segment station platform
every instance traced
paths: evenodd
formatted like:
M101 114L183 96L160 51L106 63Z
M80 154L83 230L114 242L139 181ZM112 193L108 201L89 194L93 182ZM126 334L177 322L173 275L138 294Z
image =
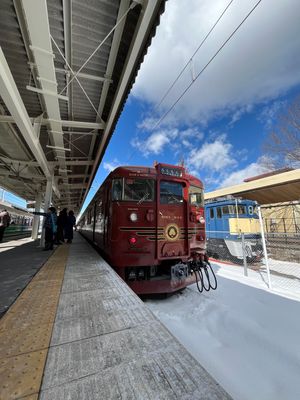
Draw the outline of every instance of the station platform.
M30 238L21 238L19 239L7 240L7 239L0 243L0 317L5 313L41 267L47 260L51 256L52 252L43 252L39 246L40 240L35 241Z
M142 400L167 399L194 400L201 399L218 400L231 398L173 336L100 256L79 234L75 234L75 238L72 245L60 245L37 273L0 320L0 399L53 400L138 399Z

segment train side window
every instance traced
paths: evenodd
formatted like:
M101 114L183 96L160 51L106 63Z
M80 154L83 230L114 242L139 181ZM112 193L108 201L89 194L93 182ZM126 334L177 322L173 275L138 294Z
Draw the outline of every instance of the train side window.
M249 215L253 215L253 206L248 206L248 211Z
M223 215L226 214L224 215L229 214L229 210L228 206L224 206L223 205L222 210Z
M102 200L101 198L98 202L96 210L96 222L101 221L102 211Z
M112 190L112 199L113 201L117 201L122 200L122 196L123 180L122 178L117 178L119 179L113 179Z
M232 205L227 205L229 206L223 206L222 209L222 214L224 215L233 214L235 213L234 208Z
M204 204L203 189L195 186L190 186L189 191L189 200L191 205L200 206L198 207L203 207Z
M238 214L241 215L245 215L246 213L246 207L242 205L239 205L237 206L238 210Z
M88 210L87 219L87 224L91 224L91 209Z
M217 207L217 218L222 218L222 212L220 207Z
M214 209L212 208L210 208L210 218L213 219L214 217Z

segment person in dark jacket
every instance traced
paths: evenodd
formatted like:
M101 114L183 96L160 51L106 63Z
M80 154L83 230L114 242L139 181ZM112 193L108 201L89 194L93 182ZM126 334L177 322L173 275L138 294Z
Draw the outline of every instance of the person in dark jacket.
M73 227L74 227L76 223L76 219L72 210L70 210L68 214L67 221L67 223L65 231L65 238L67 239L67 243L72 243L73 237Z
M57 218L56 209L53 207L49 207L48 211L46 214L44 223L45 235L45 246L44 250L53 250L54 239L57 231Z
M56 244L59 244L64 243L65 235L68 219L67 208L63 208L65 209L61 210L57 219L57 227Z
M40 215L45 217L43 225L43 227L45 230L45 246L43 250L53 250L53 245L55 241L55 237L57 233L57 216L55 207L49 207L48 211L47 213L43 212L35 211L31 213L35 215Z
M0 212L0 242L2 242L3 237L5 229L10 225L10 221L11 219L9 214L5 208L4 210Z

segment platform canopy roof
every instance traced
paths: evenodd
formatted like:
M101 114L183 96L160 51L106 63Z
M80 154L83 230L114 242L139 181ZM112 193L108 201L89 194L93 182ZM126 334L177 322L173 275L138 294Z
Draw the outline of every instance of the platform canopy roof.
M295 201L300 200L300 169L293 170L276 174L271 174L267 176L257 178L238 185L220 189L211 192L205 193L204 200L209 200L230 195L245 199L256 200L260 205Z
M165 4L164 0L1 0L0 7L0 185L28 200L34 200L39 192L45 192L46 182L51 179L54 191L53 201L55 205L73 207L76 211L80 208L90 187L121 112L157 26Z

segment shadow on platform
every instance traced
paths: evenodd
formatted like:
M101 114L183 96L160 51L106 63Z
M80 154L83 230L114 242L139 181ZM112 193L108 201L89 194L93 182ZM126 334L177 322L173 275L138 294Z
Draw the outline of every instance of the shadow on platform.
M50 251L42 251L42 247L38 247L40 240L32 241L28 239L23 240L0 243L0 319L19 295L50 256L54 252Z

